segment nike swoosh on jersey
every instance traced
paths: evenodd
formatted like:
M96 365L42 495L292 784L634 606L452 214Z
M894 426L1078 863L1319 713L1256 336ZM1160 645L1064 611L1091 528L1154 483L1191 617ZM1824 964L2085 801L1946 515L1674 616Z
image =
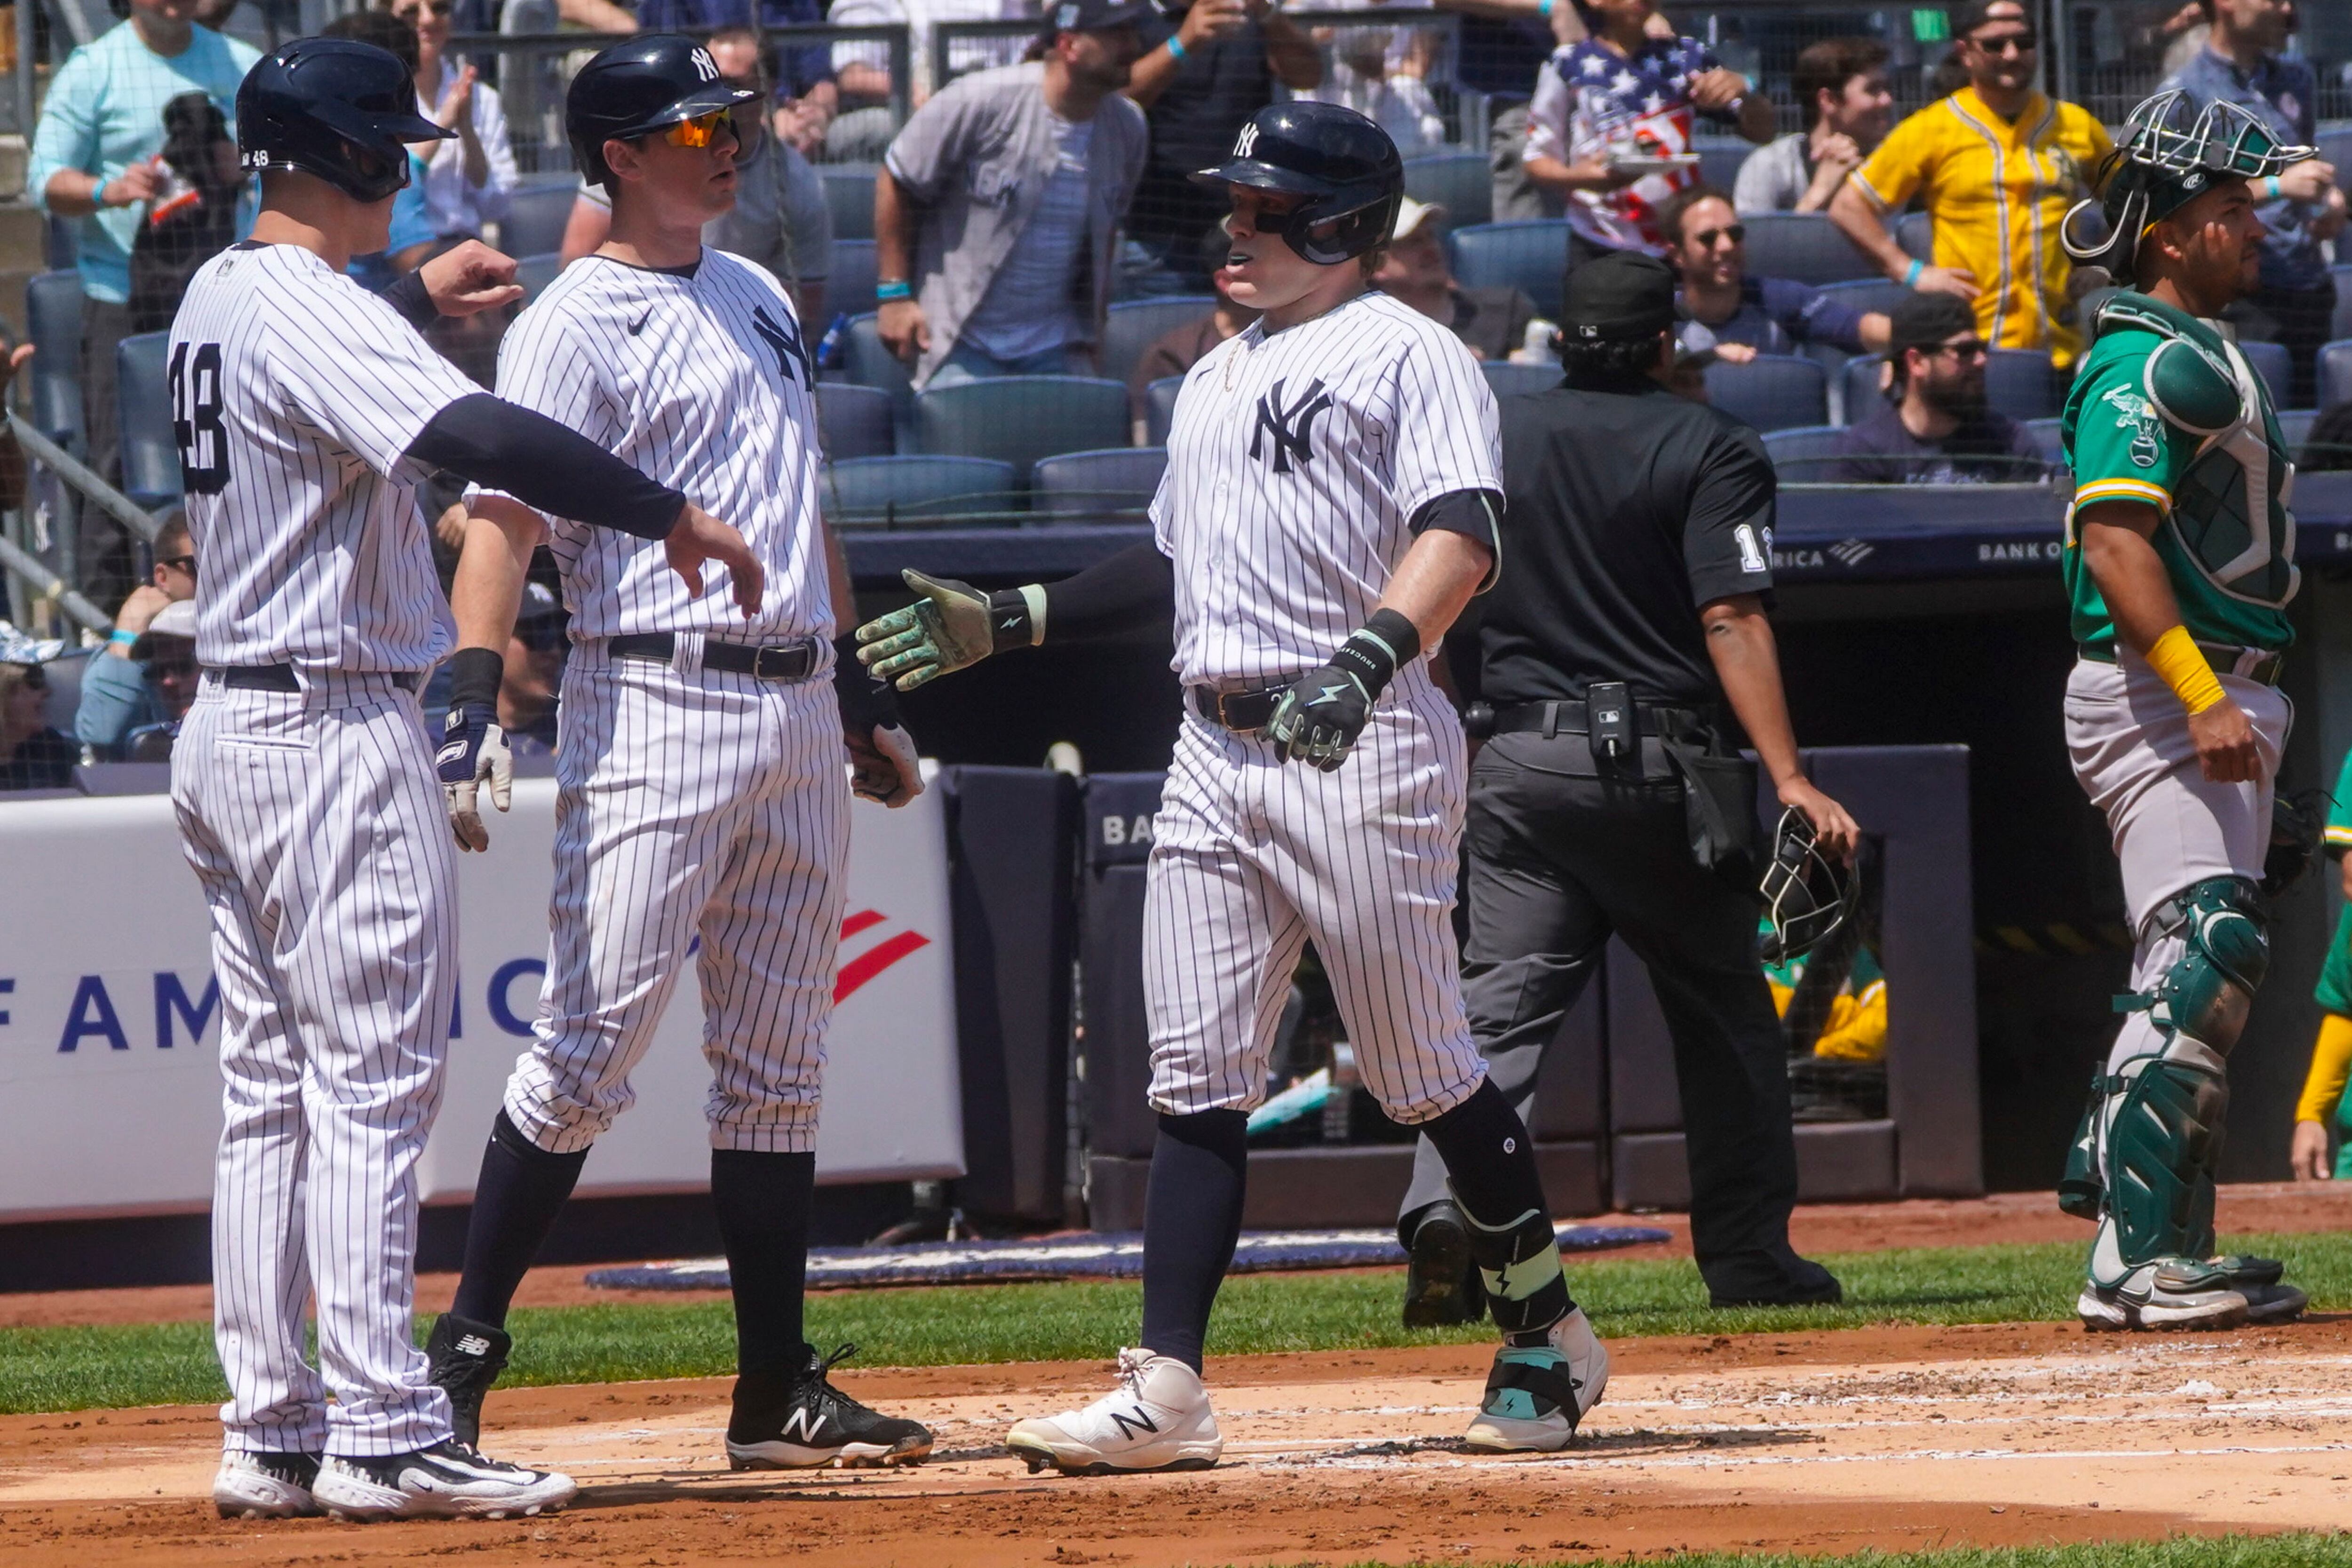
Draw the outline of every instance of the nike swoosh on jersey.
M638 335L648 322L655 310L650 306L645 313L628 327L629 334L633 336Z

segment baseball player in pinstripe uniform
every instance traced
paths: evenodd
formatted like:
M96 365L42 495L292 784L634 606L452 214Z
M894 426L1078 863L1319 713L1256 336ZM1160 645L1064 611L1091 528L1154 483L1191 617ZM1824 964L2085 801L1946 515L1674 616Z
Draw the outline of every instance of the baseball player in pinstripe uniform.
M1016 1424L1007 1442L1032 1463L1074 1473L1207 1467L1223 1446L1200 1373L1208 1317L1243 1215L1246 1110L1262 1100L1274 1033L1300 948L1311 939L1324 961L1366 1085L1393 1119L1426 1131L1444 1157L1505 1340L1467 1441L1487 1452L1563 1448L1606 1382L1606 1354L1569 1296L1525 1126L1487 1077L1465 1023L1451 920L1464 803L1466 742L1425 659L1465 603L1499 570L1497 409L1475 362L1450 331L1365 285L1402 195L1401 162L1387 135L1352 110L1304 101L1265 109L1243 128L1227 162L1195 177L1229 190L1233 297L1264 315L1193 366L1176 404L1168 471L1152 510L1157 539L1063 583L983 595L908 574L926 598L859 629L870 667L908 687L1005 647L1100 634L1171 599L1186 711L1154 831L1144 936L1157 1140L1148 1190L1142 1348L1121 1352L1119 1387L1085 1409Z
M262 176L263 206L251 237L205 266L191 285L170 335L169 380L190 525L199 555L197 653L205 671L175 756L173 796L185 850L207 897L221 1000L225 1116L214 1203L216 1349L232 1392L214 1500L223 1515L278 1517L325 1510L344 1518L533 1513L571 1500L571 1479L490 1460L452 1437L448 1399L429 1382L410 1331L418 1201L415 1169L438 1105L455 980L453 861L415 691L453 640L414 485L445 468L652 540L688 574L711 557L727 563L746 612L761 604L761 569L734 531L562 426L481 393L417 335L437 307L474 310L510 300L511 263L479 247L453 254L379 300L344 276L350 255L383 249L394 195L409 175L405 142L447 135L418 115L408 71L384 50L343 40L300 40L256 64L237 94L241 157ZM304 1356L304 1307L316 1298L318 1363Z
M488 488L477 492L454 593L460 638L441 768L459 842L487 846L476 792L485 776L503 808L509 767L495 700L530 551L544 537L560 564L574 646L562 689L552 947L533 1044L518 1060L484 1155L457 1297L428 1341L434 1371L469 1439L511 1343L504 1327L509 1301L600 1135L632 1101L629 1081L699 937L714 1198L736 1300L740 1374L725 1445L735 1468L915 1462L930 1451L928 1430L864 1407L829 1384L829 1366L803 1340L802 1303L821 1079L844 898L852 761L859 794L901 805L923 787L889 685L829 647L835 604L850 604L847 577L819 519L814 372L790 299L762 268L702 244L703 226L734 202L735 105L757 95L720 79L707 50L685 37L653 34L612 46L579 72L568 92L567 124L582 170L614 195L611 239L566 270L509 331L499 358L500 394L575 427L637 466L740 518L771 587L762 614L739 626L717 595L680 591L648 549Z

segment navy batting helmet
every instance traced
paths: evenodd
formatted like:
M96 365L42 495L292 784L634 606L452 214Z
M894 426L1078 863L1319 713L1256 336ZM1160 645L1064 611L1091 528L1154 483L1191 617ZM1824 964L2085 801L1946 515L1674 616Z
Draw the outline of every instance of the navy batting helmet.
M626 141L757 98L758 92L726 81L706 47L681 35L654 34L635 37L600 51L573 79L567 96L566 126L576 161L588 181L610 185L611 173L602 152L605 141Z
M1390 239L1403 194L1402 161L1393 142L1375 122L1350 109L1303 100L1261 109L1242 129L1226 162L1192 175L1194 181L1292 194L1307 198L1283 221L1279 237L1305 259L1328 266L1359 257ZM1324 225L1337 226L1319 238L1312 231Z
M247 171L296 170L321 178L359 201L371 203L390 196L410 182L406 143L455 136L418 112L416 93L409 69L395 56L375 46L347 39L315 37L289 41L256 63L238 88L236 103L240 162Z

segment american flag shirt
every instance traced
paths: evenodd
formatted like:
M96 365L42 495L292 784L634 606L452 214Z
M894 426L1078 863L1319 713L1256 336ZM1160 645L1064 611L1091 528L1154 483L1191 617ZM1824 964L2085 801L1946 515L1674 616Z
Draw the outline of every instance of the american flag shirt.
M1692 153L1698 117L1736 125L1737 110L1698 110L1690 100L1691 83L1720 64L1712 51L1696 38L1647 39L1629 56L1591 37L1556 50L1540 73L1530 106L1527 155L1572 163L1607 158ZM1656 213L1675 192L1699 180L1694 164L1644 176L1614 190L1575 190L1567 204L1567 217L1579 234L1599 247L1663 255Z

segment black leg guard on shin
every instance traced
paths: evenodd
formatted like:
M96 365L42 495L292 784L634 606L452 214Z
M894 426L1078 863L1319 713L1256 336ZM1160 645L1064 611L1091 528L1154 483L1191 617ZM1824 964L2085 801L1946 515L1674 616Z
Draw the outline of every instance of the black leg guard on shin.
M1145 1260L1142 1346L1201 1371L1205 1334L1216 1293L1231 1263L1240 1230L1245 1187L1247 1116L1241 1110L1219 1110L1183 1115L1161 1114L1147 1185L1144 1244Z
M1460 1104L1422 1127L1446 1163L1449 1184L1469 1224L1471 1248L1487 1293L1493 1318L1508 1341L1534 1342L1575 1306L1568 1292L1529 1137L1518 1115L1490 1080Z
M803 1329L803 1299L814 1162L814 1153L713 1150L711 1159L712 1195L729 1265L739 1342L739 1372L744 1374L776 1373L796 1378L805 1370L810 1359Z
M457 1317L502 1329L514 1294L537 1255L580 1176L588 1151L555 1154L539 1148L513 1124L503 1109L497 1113L479 1172L467 1227L461 1277L451 1310Z

